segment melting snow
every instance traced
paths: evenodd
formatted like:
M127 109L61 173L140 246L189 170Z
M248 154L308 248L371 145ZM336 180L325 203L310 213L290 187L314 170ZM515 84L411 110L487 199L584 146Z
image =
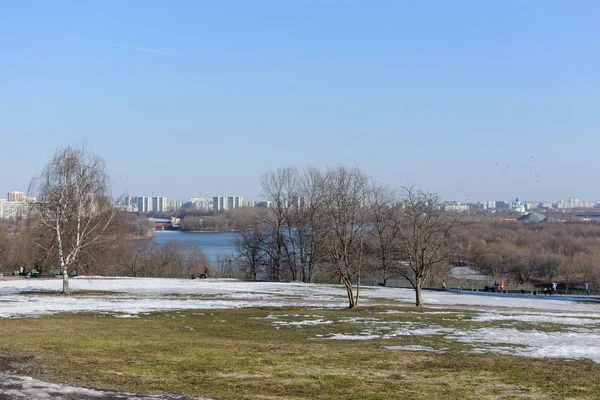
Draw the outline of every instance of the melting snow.
M342 308L346 306L345 289L342 285L322 285L298 283L248 282L220 279L191 280L187 279L125 278L99 278L81 277L71 280L72 291L107 291L111 295L83 296L49 296L22 292L61 292L61 279L0 280L0 318L31 317L38 315L68 312L90 312L111 314L118 318L134 318L141 314L156 311L195 309L219 309L249 307L278 307L293 306L319 308ZM479 344L471 352L485 351L535 357L588 358L600 364L600 303L583 303L525 296L517 298L469 295L469 293L427 292L423 293L424 304L438 307L457 306L479 311L471 316L471 321L482 323L506 320L508 325L522 322L547 326L562 326L561 332L524 331L511 328L491 327L461 331L432 324L380 320L376 318L340 318L339 322L365 325L360 334L331 333L320 337L324 339L343 340L393 339L405 336L442 335L446 340ZM414 301L414 290L383 287L363 287L360 298L367 304L374 299L410 303ZM283 326L305 326L333 323L319 315L272 315L275 328ZM421 314L448 314L446 320L451 321L466 317L461 311L426 311ZM280 318L295 318L301 320L287 321ZM397 309L382 313L397 313Z
M275 321L271 324L273 325L280 326L307 326L320 325L329 324L333 323L333 321L321 319L315 319L317 320L313 320L291 321Z
M437 350L430 347L418 345L407 345L405 346L383 346L383 348L390 350L414 351L419 351L432 352L441 354L446 352L443 350Z
M496 328L482 328L463 332L456 332L448 338L467 343L486 343L492 345L484 349L490 351L505 354L533 357L561 358L574 359L589 359L600 364L600 332L577 333L573 332L543 332L535 330L521 331L516 329ZM493 344L508 344L517 345L517 347L503 346L498 347Z
M473 316L472 321L486 322L497 321L516 321L540 324L555 324L575 326L582 325L600 325L600 314L584 314L562 313L545 313L523 312L516 313L512 312L494 311L496 312L483 312L477 315Z
M50 383L38 380L28 377L17 376L0 373L0 398L5 399L54 399L73 400L112 399L135 400L211 400L206 398L197 398L171 394L165 395L145 395L123 392L107 391Z

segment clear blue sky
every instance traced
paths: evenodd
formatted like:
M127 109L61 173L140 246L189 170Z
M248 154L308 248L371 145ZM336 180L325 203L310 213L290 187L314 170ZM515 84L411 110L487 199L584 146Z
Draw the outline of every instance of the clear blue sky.
M260 199L259 175L279 167L355 165L395 188L411 182L451 200L509 199L519 194L524 199L565 199L572 195L589 201L600 199L597 180L600 161L600 3L593 1L236 1L136 1L24 1L0 2L0 113L1 155L0 191L26 189L31 178L41 171L57 146L83 143L106 160L115 194L164 195L176 200L205 195L241 195L249 199Z

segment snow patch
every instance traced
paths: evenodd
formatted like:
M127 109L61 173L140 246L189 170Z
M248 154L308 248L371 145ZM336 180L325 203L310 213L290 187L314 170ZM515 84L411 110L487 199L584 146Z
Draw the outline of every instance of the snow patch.
M522 312L516 313L495 311L497 312L484 312L474 316L470 319L473 321L482 322L505 321L516 321L541 324L554 324L575 326L582 325L600 325L600 314L589 314L583 315L579 314L553 313L542 313Z
M600 335L596 332L583 333L569 332L544 332L536 330L523 331L511 328L483 328L462 332L456 332L446 338L466 343L485 343L492 346L483 347L489 352L531 357L548 358L588 359L600 364L600 346L598 346ZM495 346L508 344L515 345L517 347L503 346Z
M211 400L207 398L190 397L179 395L170 394L164 395L144 395L125 392L107 391L81 387L77 387L61 384L55 384L23 376L17 376L0 373L0 398L21 399L50 399L81 400L112 399L135 400Z
M445 353L445 351L443 350L437 350L430 347L418 345L408 345L404 346L383 346L383 348L390 350L412 351L418 351L431 352L441 354Z
M329 324L333 323L333 321L321 319L315 319L317 320L313 320L291 321L276 321L272 322L272 325L277 326L298 326L296 327L305 326L309 326Z

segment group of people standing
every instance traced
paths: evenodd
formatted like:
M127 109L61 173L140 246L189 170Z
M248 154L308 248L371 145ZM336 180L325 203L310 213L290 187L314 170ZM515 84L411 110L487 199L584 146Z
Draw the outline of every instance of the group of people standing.
M549 291L547 287L544 287L543 291L545 296L549 295L548 294L552 295L556 295L557 293L557 285L559 285L555 282L552 282L551 288Z
M543 290L544 295L547 296L557 295L558 282L552 282L550 287L544 287ZM505 293L505 280L499 281L501 282L495 281L494 285L497 291L501 293ZM589 291L590 287L589 283L584 283L585 296L589 296ZM447 291L447 285L445 279L442 282L442 289ZM538 295L538 291L534 288L531 292L532 295ZM525 289L521 287L521 294L525 294ZM490 286L486 286L486 292ZM492 286L491 289L495 289Z

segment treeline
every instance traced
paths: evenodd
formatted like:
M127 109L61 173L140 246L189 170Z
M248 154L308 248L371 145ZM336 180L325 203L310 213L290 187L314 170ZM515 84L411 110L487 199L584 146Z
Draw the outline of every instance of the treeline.
M465 263L478 272L488 275L496 280L503 279L515 284L551 282L555 280L563 282L591 282L596 288L600 283L600 225L596 223L528 223L500 221L490 216L476 218L464 217L461 221L461 228L454 233L452 238L456 264Z
M12 220L0 220L0 270L7 272L18 270L22 267L30 270L35 269L44 273L59 268L56 244L56 233L50 229L33 214L27 218ZM78 258L75 271L79 273L110 273L117 269L119 264L123 263L122 255L126 254L131 241L138 238L148 237L152 235L152 225L146 218L133 214L120 212L111 218L101 238L91 243L82 250Z
M248 220L255 215L265 211L264 209L256 208L237 208L232 210L214 211L208 210L183 209L173 214L181 219L181 228L185 231L207 231L216 232L239 231L248 229Z
M262 208L246 207L229 210L213 211L215 210L202 210L190 207L191 208L183 208L176 211L168 212L152 212L141 214L147 217L162 218L169 218L173 217L180 218L181 224L181 229L184 231L225 232L240 231L248 228L247 223L249 216L259 213L264 212Z
M393 277L401 277L416 289L416 304L421 305L421 289L425 283L441 278L440 270L444 268L451 256L450 233L457 220L442 212L439 197L435 194L423 192L413 187L406 187L398 194L366 175L357 168L339 168L325 170L309 169L302 171L291 168L278 169L264 175L261 180L262 190L272 205L262 213L252 215L243 223L249 228L239 233L235 243L239 264L248 279L293 280L308 282L339 281L346 286L350 308L354 307L358 300L361 283L379 283L386 285Z
M237 264L247 279L294 280L309 282L357 282L386 285L441 286L442 280L452 281L451 267L466 265L478 273L489 277L489 282L477 282L477 287L502 279L514 287L556 281L578 283L589 282L595 287L600 287L600 224L504 222L493 216L470 217L442 213L438 196L409 187L398 193L364 175L360 170L340 168L322 171L313 169L303 171L287 168L265 174L261 181L263 191L273 205L268 209L244 215L238 224L248 227L236 238Z
M101 237L82 250L70 271L80 275L131 276L142 277L185 277L202 272L209 262L199 246L188 246L172 240L161 247L152 239L152 224L144 216L123 212L116 212ZM37 270L43 276L59 267L55 233L50 230L33 216L31 218L16 220L0 220L0 271L6 274L17 271L22 267L27 270Z

